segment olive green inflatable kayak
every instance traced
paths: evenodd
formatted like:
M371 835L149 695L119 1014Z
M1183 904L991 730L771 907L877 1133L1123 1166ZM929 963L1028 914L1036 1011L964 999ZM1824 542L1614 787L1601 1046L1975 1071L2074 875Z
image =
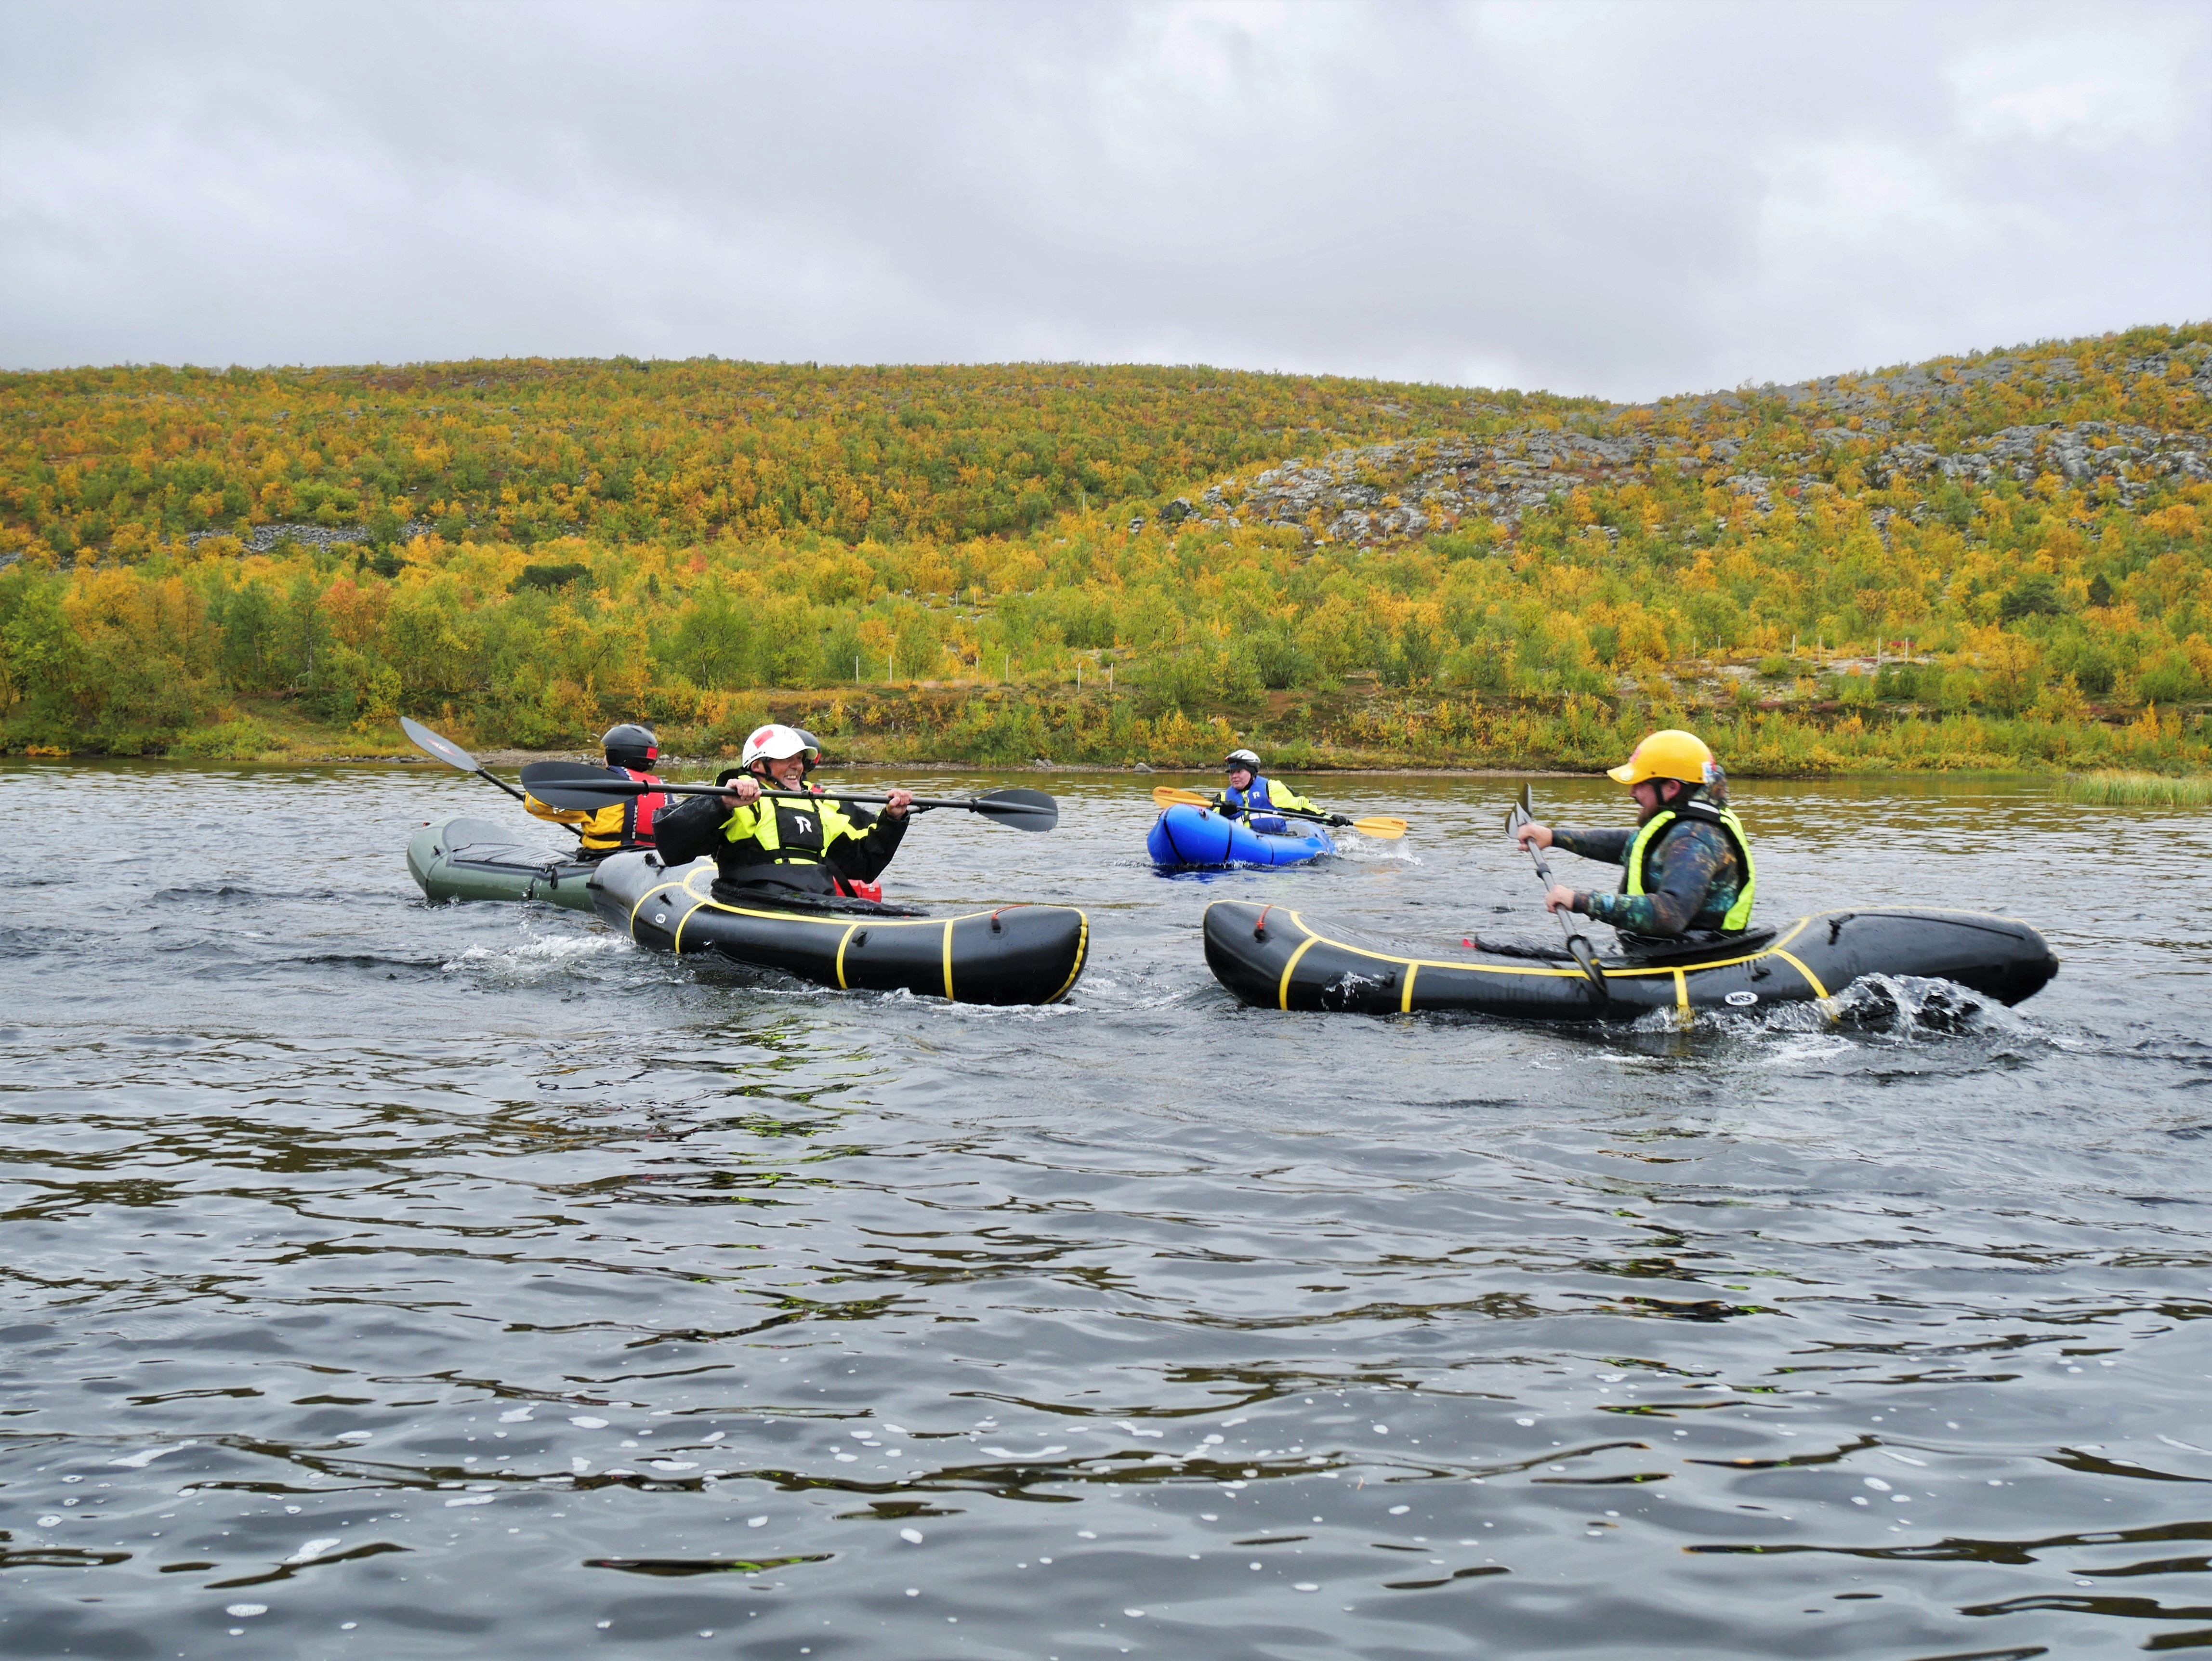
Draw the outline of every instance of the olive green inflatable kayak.
M455 817L425 824L410 840L406 855L410 872L430 900L544 900L586 912L593 908L585 884L596 865L573 858L573 849L554 849L527 843L513 828L481 818Z
M834 988L910 993L967 1003L1000 1005L1050 1004L1067 995L1086 965L1088 918L1077 908L1016 904L946 917L866 901L793 896L732 904L714 897L714 867L706 861L671 871L659 866L657 854L635 853L611 856L598 867L589 885L599 916L643 946L688 956L708 952L750 966L775 970Z

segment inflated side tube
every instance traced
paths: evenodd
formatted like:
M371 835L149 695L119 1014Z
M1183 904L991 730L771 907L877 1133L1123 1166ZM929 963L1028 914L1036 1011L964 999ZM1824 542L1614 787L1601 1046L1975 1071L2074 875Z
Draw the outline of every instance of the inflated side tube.
M1176 804L1164 809L1147 835L1147 851L1156 866L1167 869L1212 868L1243 866L1273 867L1302 864L1335 851L1335 842L1318 825L1289 834L1273 834L1255 830L1244 823L1199 806Z
M850 900L818 907L802 898L735 905L714 897L710 863L668 873L644 854L615 855L599 866L589 885L599 916L645 947L686 955L710 952L749 966L775 970L834 988L911 993L975 1004L1020 1005L1056 1003L1073 989L1086 964L1088 918L1074 908L1017 904L946 918Z
M523 841L514 829L494 822L470 817L455 817L433 822L415 832L407 847L408 870L430 900L548 901L586 912L592 909L586 885L596 865L572 858L570 851L550 849Z
M1601 1000L1575 963L1476 951L1452 958L1422 956L1309 922L1289 908L1219 900L1209 906L1203 921L1206 958L1216 977L1244 1003L1280 1009L1373 1013L1455 1011L1541 1020L1632 1020L1656 1009L1739 1008L1829 997L1864 974L1948 979L2010 1006L2033 995L2056 974L2059 962L2041 934L2023 922L1972 913L1881 908L1825 912L1716 945L1644 958L1601 958L1607 992Z

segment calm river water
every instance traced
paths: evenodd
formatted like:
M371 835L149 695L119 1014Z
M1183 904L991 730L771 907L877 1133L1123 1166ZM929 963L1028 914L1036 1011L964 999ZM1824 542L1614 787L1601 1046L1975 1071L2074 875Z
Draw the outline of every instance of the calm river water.
M403 867L406 835L434 815L512 812L484 785L431 768L283 770L15 765L0 772L0 1108L7 1119L0 1206L0 1652L13 1657L810 1656L817 1658L2074 1657L2212 1646L2212 992L2206 815L2068 807L2033 786L1974 782L1742 786L1768 919L1847 903L1917 901L2021 915L2051 934L2065 967L2045 995L1948 1031L1788 1011L1671 1032L1571 1034L1474 1021L1289 1015L1239 1008L1206 971L1197 924L1209 897L1249 895L1439 946L1468 930L1553 938L1500 825L1506 781L1368 778L1315 787L1332 806L1413 818L1413 836L1308 870L1164 880L1142 861L1151 778L1021 776L1060 794L1061 830L1031 837L941 813L921 821L890 877L896 898L1057 900L1091 910L1092 966L1066 1006L1007 1012L804 989L639 953L592 918L544 907L426 905ZM1540 816L1625 823L1611 786L1540 782ZM1006 780L929 774L942 794Z

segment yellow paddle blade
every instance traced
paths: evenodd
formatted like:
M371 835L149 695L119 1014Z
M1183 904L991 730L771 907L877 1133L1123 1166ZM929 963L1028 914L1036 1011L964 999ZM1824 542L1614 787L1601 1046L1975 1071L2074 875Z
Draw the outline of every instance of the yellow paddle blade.
M1163 808L1176 805L1206 807L1212 805L1212 798L1194 791L1162 785L1152 788L1152 796L1156 805Z
M1361 834L1376 839L1392 840L1402 838L1407 831L1408 823L1401 818L1392 817L1370 817L1353 819L1352 827Z

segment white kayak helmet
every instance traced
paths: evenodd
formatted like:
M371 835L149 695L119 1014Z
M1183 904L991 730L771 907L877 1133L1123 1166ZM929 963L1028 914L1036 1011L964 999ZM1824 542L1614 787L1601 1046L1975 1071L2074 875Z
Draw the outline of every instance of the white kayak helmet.
M819 759L819 746L809 733L783 724L770 722L754 730L745 742L741 753L741 765L749 771L760 759L780 760L803 755L810 766Z
M1241 770L1249 770L1256 775L1261 771L1261 757L1249 748L1240 748L1231 752L1224 759L1224 770L1231 772Z

